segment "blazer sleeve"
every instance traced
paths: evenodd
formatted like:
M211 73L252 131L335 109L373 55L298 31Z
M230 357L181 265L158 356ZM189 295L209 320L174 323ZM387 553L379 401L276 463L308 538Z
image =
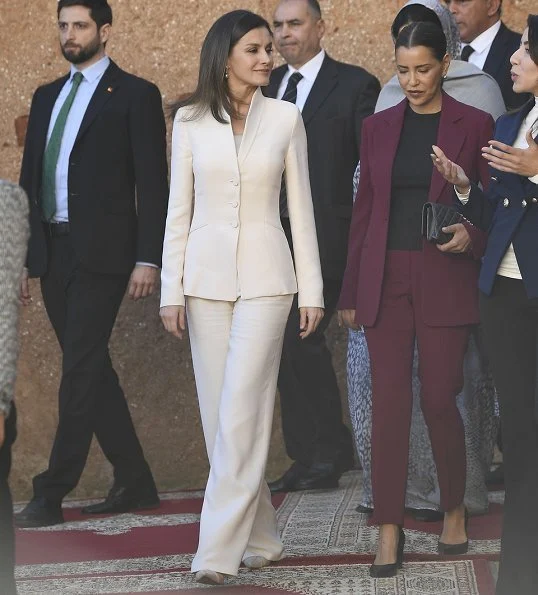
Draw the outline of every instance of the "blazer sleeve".
M193 209L194 185L193 160L188 133L188 123L181 120L181 110L175 117L172 136L170 193L168 204L162 261L161 284L161 306L174 305L185 306L185 299L183 289L183 273L186 247Z
M298 289L298 307L323 307L323 284L309 177L307 142L305 127L298 109L285 161L285 177L289 215L293 245L295 265Z
M130 116L130 135L135 175L138 225L136 262L152 263L160 267L168 196L168 173L166 151L166 128L160 91L154 84L148 84L134 96Z
M475 195L477 190L483 196L489 187L490 181L489 167L486 160L482 156L481 148L487 145L493 134L494 124L492 117L488 113L482 122L476 142L477 163L474 182L480 182L481 189L475 185ZM482 212L477 216L478 226L472 225L464 224L470 236L472 243L471 255L477 260L481 260L485 252L487 241L487 234L483 226L484 223L491 218L490 211L490 207L483 201L478 205ZM462 204L462 209L464 212L465 208Z
M365 235L367 231L372 209L373 195L369 162L370 142L370 132L367 120L363 126L359 184L353 208L349 236L347 261L338 306L338 310L355 309L361 256Z
M490 170L486 160L480 154L478 168L478 180L471 180L471 190L469 199L464 206L456 196L458 210L473 224L484 231L488 231L497 203L497 198L494 192L486 192L490 186ZM491 117L484 119L479 135L480 147L486 146L489 140L495 137L493 121ZM481 187L477 186L480 181Z
M35 150L36 140L38 136L38 107L43 87L39 87L35 92L32 99L24 146L22 161L19 180L19 184L26 194L29 205L29 220L32 229L38 229L41 225L41 215L37 200L38 189L41 181L36 179L33 165L36 159ZM35 235L33 232L29 241L29 248L26 259L25 265L29 270L30 277L34 275L29 261L30 246L35 240Z

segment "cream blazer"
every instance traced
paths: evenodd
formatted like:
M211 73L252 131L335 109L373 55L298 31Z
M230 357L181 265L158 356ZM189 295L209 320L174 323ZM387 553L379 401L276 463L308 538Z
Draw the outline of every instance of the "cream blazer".
M195 121L184 120L189 108L180 109L175 118L172 137L171 182L162 264L161 305L185 305L185 295L217 300L234 301L240 296L244 299L298 293L299 306L323 307L322 280L308 170L306 133L300 112L294 104L264 97L259 88L254 94L247 117L241 145L237 155L231 123L221 124L214 119L210 112ZM280 222L279 195L283 171L286 182L289 215L293 241L295 269L288 243Z

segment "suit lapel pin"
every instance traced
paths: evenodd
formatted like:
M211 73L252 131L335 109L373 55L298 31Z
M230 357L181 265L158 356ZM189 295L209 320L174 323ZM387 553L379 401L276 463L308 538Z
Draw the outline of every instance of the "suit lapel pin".
M108 93L112 93L113 92L113 88L112 87L108 87L107 90Z

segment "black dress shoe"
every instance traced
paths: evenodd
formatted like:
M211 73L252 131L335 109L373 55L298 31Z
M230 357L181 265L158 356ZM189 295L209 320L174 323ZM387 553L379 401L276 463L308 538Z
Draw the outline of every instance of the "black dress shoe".
M80 510L84 514L102 514L121 513L139 510L146 510L158 508L160 505L158 494L154 486L144 488L126 487L114 484L109 493L106 499L102 502L84 507Z
M16 527L21 528L36 528L50 526L64 523L64 519L61 507L61 503L53 503L41 497L32 499L22 511L14 515L14 522Z
M358 505L355 509L356 512L363 514L372 514L374 509L363 505Z
M286 472L281 477L274 481L267 483L272 494L276 493L294 491L294 487L299 477L307 473L308 468L300 463L294 462Z
M295 491L338 488L339 480L342 473L334 463L314 463L310 465L306 474L298 478L293 487Z
M405 534L401 526L399 529L399 539L397 549L397 557L395 563L380 565L372 564L369 569L369 573L372 578L388 578L396 576L398 569L402 567L405 542Z
M342 474L337 465L332 463L314 463L307 467L302 464L295 462L282 477L275 481L268 484L272 493L322 489L326 489L337 488L339 479Z
M468 553L469 543L468 538L465 542L457 544L447 544L438 540L437 550L439 554L444 555L462 555ZM465 530L467 534L469 515L467 509L465 509Z
M423 522L436 522L443 521L444 517L444 513L436 510L430 509L424 509L406 508L406 512L408 512L416 521Z

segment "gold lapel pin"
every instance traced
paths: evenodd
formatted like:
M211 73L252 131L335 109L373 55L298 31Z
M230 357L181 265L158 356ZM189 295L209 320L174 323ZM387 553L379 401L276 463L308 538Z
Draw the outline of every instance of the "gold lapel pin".
M112 87L108 87L107 90L107 92L112 93L113 89Z

